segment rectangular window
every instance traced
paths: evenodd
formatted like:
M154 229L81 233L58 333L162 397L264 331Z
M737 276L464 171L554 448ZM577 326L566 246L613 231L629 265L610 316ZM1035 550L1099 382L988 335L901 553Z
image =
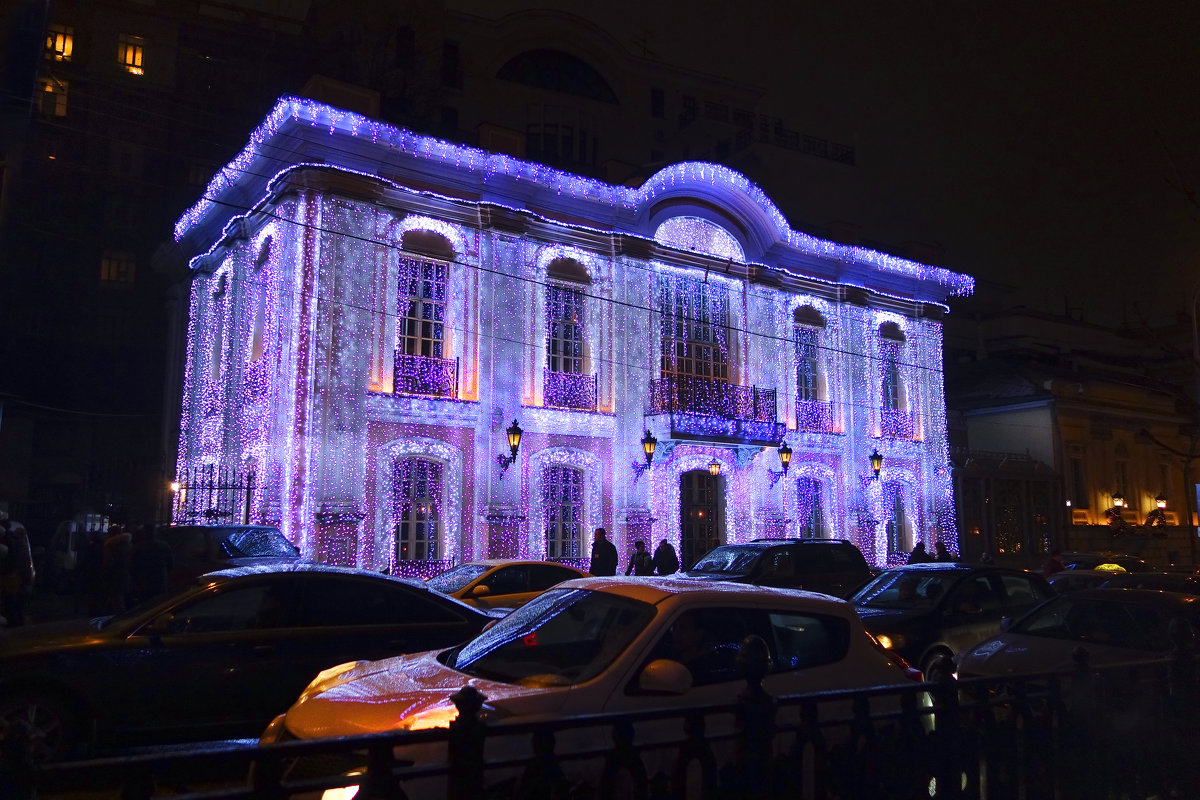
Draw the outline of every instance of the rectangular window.
M67 112L67 102L68 82L50 77L38 78L37 109L40 115L47 117L65 117Z
M549 284L547 288L546 303L547 337L547 365L550 371L577 374L583 372L583 292L579 289Z
M457 361L443 357L447 304L446 300L449 269L447 263L405 256L400 260L398 294L399 318L398 322L395 391L400 393L449 397L457 396Z
M1084 460L1081 456L1072 456L1069 460L1068 474L1070 494L1068 498L1072 503L1074 509L1088 509L1090 505L1090 496L1088 491L1085 477Z
M144 52L144 41L143 37L120 33L118 45L118 63L120 67L130 74L140 76L144 74L143 64Z
M795 331L797 370L797 399L801 401L815 401L819 399L817 393L818 370L817 349L817 329L809 327L797 327Z
M580 545L582 534L583 502L583 477L581 471L567 467L551 467L544 472L542 490L545 519L545 534L546 558L550 560L579 558L581 554Z
M45 59L62 62L69 62L72 56L73 46L73 27L57 24L49 24L47 31L44 54Z
M124 252L108 251L101 258L100 280L107 283L134 283L136 274L136 259L132 253Z
M674 375L709 378L724 381L728 381L728 297L725 288L682 277L664 278L661 286L662 320L662 356L661 369L663 376Z
M445 86L452 88L462 88L463 82L461 63L461 53L459 43L447 40L443 44L443 60L442 79Z

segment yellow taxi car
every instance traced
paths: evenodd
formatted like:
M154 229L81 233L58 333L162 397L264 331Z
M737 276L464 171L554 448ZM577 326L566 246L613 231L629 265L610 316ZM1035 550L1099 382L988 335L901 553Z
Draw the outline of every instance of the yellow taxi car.
M590 576L586 571L564 564L532 560L493 559L467 562L427 580L429 588L481 609L516 608L523 605L544 591L566 580Z

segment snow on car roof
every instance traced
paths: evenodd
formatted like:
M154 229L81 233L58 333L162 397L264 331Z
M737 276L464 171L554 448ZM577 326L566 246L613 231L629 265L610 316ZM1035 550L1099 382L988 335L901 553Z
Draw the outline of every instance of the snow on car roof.
M685 577L667 576L626 577L616 576L572 579L559 584L555 588L574 588L615 593L653 604L658 604L669 598L684 595L698 599L722 599L768 600L772 597L804 601L817 611L842 614L853 613L853 606L846 601L823 594L794 589L766 587L723 581L701 581Z

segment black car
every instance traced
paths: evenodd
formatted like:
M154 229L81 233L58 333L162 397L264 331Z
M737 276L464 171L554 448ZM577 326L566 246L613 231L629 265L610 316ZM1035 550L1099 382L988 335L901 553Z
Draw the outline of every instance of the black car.
M0 633L0 740L19 719L32 724L38 759L53 760L114 745L258 736L274 716L286 710L319 672L340 664L450 646L474 636L501 613L481 611L428 589L423 583L367 571L304 563L275 567L248 567L210 573L175 593L116 616L29 626Z
M292 563L301 559L300 552L277 527L266 525L185 525L160 526L155 535L165 542L171 550L173 566L169 581L170 588L182 587L199 575L219 570L245 566L266 566Z
M692 579L733 581L764 586L803 589L845 598L875 574L859 549L849 541L828 539L765 539L745 543L720 545L703 556L683 575Z
M1000 632L1002 618L1019 616L1056 594L1044 578L1029 571L1003 567L952 562L907 565L885 571L861 589L851 598L867 628L884 646L895 650L927 675L934 660L943 655L951 657Z
M1139 556L1127 554L1110 552L1069 552L1061 554L1060 559L1066 569L1093 569L1106 564L1115 564L1132 573L1151 570L1155 568L1146 562Z
M1159 571L1145 571L1141 572L1114 575L1101 584L1101 588L1115 588L1144 589L1173 592L1192 595L1200 595L1200 575Z

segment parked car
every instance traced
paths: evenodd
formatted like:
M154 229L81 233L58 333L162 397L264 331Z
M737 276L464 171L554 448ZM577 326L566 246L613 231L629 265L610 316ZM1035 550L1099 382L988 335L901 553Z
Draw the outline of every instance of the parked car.
M1090 588L1096 588L1120 574L1111 571L1100 571L1088 569L1066 569L1053 574L1047 579L1052 588L1060 594Z
M875 574L858 548L849 541L828 539L763 539L745 543L720 545L703 556L682 575L692 579L728 581L773 587L803 589L845 598Z
M467 562L427 580L430 588L480 608L515 608L524 604L545 590L566 580L590 576L586 571L564 564L541 561L495 559Z
M1135 588L1174 592L1196 595L1200 593L1200 575L1159 571L1130 573L1108 576L1108 580L1101 584L1102 588Z
M1121 553L1109 552L1070 552L1061 554L1060 558L1067 570L1081 569L1096 569L1105 565L1114 564L1122 568L1127 572L1147 571L1155 569L1139 556Z
M37 759L51 760L109 745L258 735L273 716L285 710L314 675L335 664L449 646L472 637L500 614L483 612L428 589L423 583L366 571L294 562L272 567L248 567L212 573L167 597L115 616L29 626L0 634L0 739L16 719L32 722Z
M1076 665L1075 652L1080 646L1085 649L1090 664L1096 665L1138 661L1167 653L1171 644L1169 627L1173 619L1181 618L1191 625L1193 637L1200 631L1200 598L1194 595L1150 590L1098 588L1061 595L1011 624L1007 629L964 652L959 662L959 678L994 677L1017 673L1035 673L1070 669Z
M569 581L547 591L465 644L444 651L344 664L317 677L285 714L276 718L261 736L261 743L448 726L458 715L450 697L470 683L487 699L483 714L490 720L558 719L603 712L654 709L698 709L734 702L747 685L736 664L739 648L748 636L758 636L771 656L763 687L772 696L909 682L907 670L874 645L849 603L811 593L728 584L713 585L671 577L642 579L590 578ZM570 780L598 783L599 763L560 757L580 748L594 748L600 730L557 732L556 753ZM404 752L405 761L444 760L444 744ZM639 746L644 747L660 733L653 722L641 722L638 731ZM706 738L720 742L725 731L715 722L706 727ZM670 769L643 750L648 770ZM489 742L489 758L503 758L503 744ZM420 795L445 796L442 787ZM674 730L678 721L663 721Z
M933 661L942 656L952 657L1000 631L1002 618L1019 616L1054 595L1054 591L1041 576L1025 570L998 566L952 562L938 562L909 565L885 571L857 592L851 600L867 628L885 646L896 650L909 662L928 675Z
M218 570L244 566L288 564L300 560L299 550L273 525L173 525L159 527L156 535L168 544L172 552L173 569L169 579L169 587L175 588L186 584L199 575Z

